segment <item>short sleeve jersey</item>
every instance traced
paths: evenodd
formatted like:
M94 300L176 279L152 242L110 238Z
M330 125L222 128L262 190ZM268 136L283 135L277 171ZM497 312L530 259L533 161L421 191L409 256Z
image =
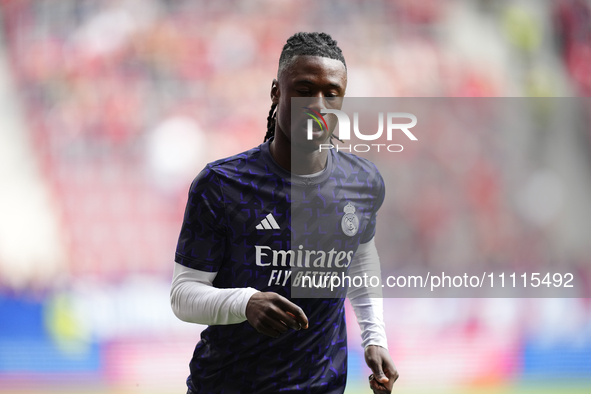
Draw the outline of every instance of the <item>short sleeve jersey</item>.
M302 282L301 275L330 273L331 267L348 267L359 244L369 242L375 234L376 214L384 199L384 183L376 167L367 160L348 153L330 151L325 171L314 177L294 176L278 165L271 156L268 142L246 152L208 164L192 183L176 252L175 262L193 269L217 273L213 285L218 288L255 288L261 291L272 291L288 298L303 309L309 319L309 329L296 331L291 330L275 339L259 333L246 321L239 324L210 326L203 331L190 363L189 387L196 393L342 393L345 387L347 367L347 345L343 298L291 298L291 286Z

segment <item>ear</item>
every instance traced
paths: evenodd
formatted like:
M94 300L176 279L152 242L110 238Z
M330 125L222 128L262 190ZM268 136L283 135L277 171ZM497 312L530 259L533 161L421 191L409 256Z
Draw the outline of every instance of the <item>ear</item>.
M273 79L272 84L270 95L271 99L272 99L272 103L277 105L279 101L280 93L278 85L278 81L275 79Z

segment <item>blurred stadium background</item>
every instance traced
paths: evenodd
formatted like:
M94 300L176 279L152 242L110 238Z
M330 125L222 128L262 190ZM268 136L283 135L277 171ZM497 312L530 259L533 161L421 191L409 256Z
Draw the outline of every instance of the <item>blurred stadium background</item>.
M168 299L174 251L190 181L206 162L245 150L262 142L270 103L269 92L283 42L296 31L326 31L339 41L347 60L349 75L348 96L421 97L550 97L589 96L591 92L591 2L587 0L425 0L331 1L259 0L255 1L153 0L0 0L0 393L184 393L189 360L202 327L178 321L171 312ZM391 352L402 374L396 392L507 393L591 393L591 301L584 299L387 299L385 305ZM350 320L350 374L347 393L368 392L358 326ZM404 223L436 237L435 221L425 219L418 210L408 210ZM494 171L488 172L480 192L500 192ZM487 155L483 164L495 167L503 158ZM591 127L586 123L586 152L591 150ZM481 152L486 141L476 140L473 144ZM524 142L535 146L535 134Z

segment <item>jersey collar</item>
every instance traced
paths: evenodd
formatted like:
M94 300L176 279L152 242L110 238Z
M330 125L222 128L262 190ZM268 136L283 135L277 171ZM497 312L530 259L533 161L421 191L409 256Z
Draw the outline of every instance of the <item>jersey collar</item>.
M261 152L262 150L264 160L271 170L274 173L285 179L289 180L290 184L301 186L311 186L323 183L329 178L331 173L332 173L334 160L333 157L334 154L332 148L329 152L327 160L327 165L323 171L318 174L311 176L293 174L283 168L275 162L270 152L270 145L272 138L261 145Z

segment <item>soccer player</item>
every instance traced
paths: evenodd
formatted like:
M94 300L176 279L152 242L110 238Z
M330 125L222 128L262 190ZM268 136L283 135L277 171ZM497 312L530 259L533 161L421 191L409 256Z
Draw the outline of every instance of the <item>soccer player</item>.
M325 271L335 267L348 267L348 275L379 274L379 260L374 241L376 214L384 199L384 183L375 166L365 159L346 153L318 148L331 139L336 120L327 116L330 127L314 127L310 141L305 127L292 127L291 97L305 97L310 100L309 111L319 111L324 108L340 109L346 88L347 74L345 60L336 42L326 33L298 33L287 40L280 57L277 78L273 80L271 90L272 103L264 143L246 152L208 164L192 183L176 252L171 302L175 314L184 321L208 325L194 351L187 381L188 393L344 393L347 368L347 341L343 298L292 298L290 288L303 278L292 276L292 268ZM369 297L365 288L356 288L348 293L361 329L366 362L372 371L369 384L374 393L390 393L398 373L387 350L382 299ZM292 218L307 221L309 235L292 226Z

